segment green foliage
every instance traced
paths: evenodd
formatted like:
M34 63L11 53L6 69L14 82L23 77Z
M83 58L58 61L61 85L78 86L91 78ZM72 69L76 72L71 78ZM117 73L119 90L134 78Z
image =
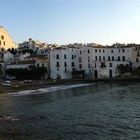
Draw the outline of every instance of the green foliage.
M23 54L28 53L33 54L34 53L32 49L25 49L21 51Z
M121 64L119 65L117 66L119 67L117 67L120 72L120 74L124 74L130 72L132 72L132 68L131 64L125 64L127 65Z
M30 80L28 79L36 80L34 79L38 80L36 79L42 79L45 75L47 71L48 70L44 67L31 67L30 69L24 68L26 69L21 68L17 68L13 69L14 68L8 69L6 70L6 74L10 76L14 76L17 78L15 79L22 80Z
M17 52L17 50L13 48L10 49L9 47L8 51L15 55Z
M139 67L135 69L134 69L132 73L133 75L140 76L140 67Z

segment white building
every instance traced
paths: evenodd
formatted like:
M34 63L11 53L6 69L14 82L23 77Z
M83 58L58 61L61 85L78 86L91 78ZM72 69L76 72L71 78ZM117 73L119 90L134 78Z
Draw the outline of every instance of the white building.
M11 52L7 51L3 53L3 59L4 63L12 63L10 62L14 61L14 56Z
M72 74L71 73L74 68L75 70L76 64L75 65L76 61L75 63L76 55L76 49L63 47L59 47L59 48L52 49L50 52L50 77L53 79L68 79L72 78Z
M33 52L37 52L38 50L39 49L47 47L46 43L38 41L32 40L30 37L28 41L24 41L24 42L19 44L18 46L18 50L20 51L27 50L32 50Z
M72 73L73 71L77 71L77 73L84 72L84 78L110 78L115 77L120 75L120 71L118 70L118 66L122 64L131 66L130 65L134 68L140 66L140 50L138 45L137 48L135 44L127 44L129 45L121 44L115 44L111 46L104 46L93 44L81 45L79 48L79 43L77 47L76 46L72 47L72 45L64 46L50 50L50 75L52 79L71 79L72 77Z
M66 47L68 46L62 46L51 50L50 53L50 77L53 79L71 79L73 75L71 73L75 71L78 75L78 72L80 77L81 75L83 78L83 74L85 78L90 78L91 76L91 49L93 48L89 47L85 47L84 45L80 47L79 46L77 47L70 45L72 46Z
M135 63L136 53L135 47L131 47L127 46L121 47L121 48L117 46L115 47L111 46L113 47L96 47L98 48L93 47L92 50L92 67L94 68L93 73L93 78L111 78L119 75L119 72L117 68L121 64L127 65L126 64L130 65L130 63L133 64Z

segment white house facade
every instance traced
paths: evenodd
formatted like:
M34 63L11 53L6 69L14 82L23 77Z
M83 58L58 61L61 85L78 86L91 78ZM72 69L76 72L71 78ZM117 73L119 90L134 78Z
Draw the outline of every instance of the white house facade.
M50 51L50 77L53 79L71 79L72 77L72 73L71 75L72 70L74 70L76 66L76 50L78 49L69 48L59 47L61 48L57 48Z
M59 47L51 50L50 53L50 77L53 79L71 79L72 77L72 72L75 71L83 71L84 73L84 78L89 78L93 79L102 78L112 78L120 75L120 71L118 70L118 66L121 65L127 65L132 67L133 68L140 66L140 51L139 46L135 47L137 46L134 44L124 45L120 44L116 44L108 47L106 46L97 45L91 44L87 44L89 45L83 45L80 47Z

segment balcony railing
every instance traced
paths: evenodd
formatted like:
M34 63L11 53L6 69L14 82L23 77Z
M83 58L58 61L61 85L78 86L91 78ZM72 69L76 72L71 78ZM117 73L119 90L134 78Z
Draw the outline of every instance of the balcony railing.
M100 67L102 68L106 68L106 64L103 62L102 61Z

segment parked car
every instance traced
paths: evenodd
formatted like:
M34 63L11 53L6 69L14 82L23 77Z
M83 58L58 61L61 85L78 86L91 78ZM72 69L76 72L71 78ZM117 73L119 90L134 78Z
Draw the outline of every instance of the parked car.
M24 80L24 83L32 83L32 80Z
M12 85L11 81L7 80L3 82L2 85L7 86L11 86Z

